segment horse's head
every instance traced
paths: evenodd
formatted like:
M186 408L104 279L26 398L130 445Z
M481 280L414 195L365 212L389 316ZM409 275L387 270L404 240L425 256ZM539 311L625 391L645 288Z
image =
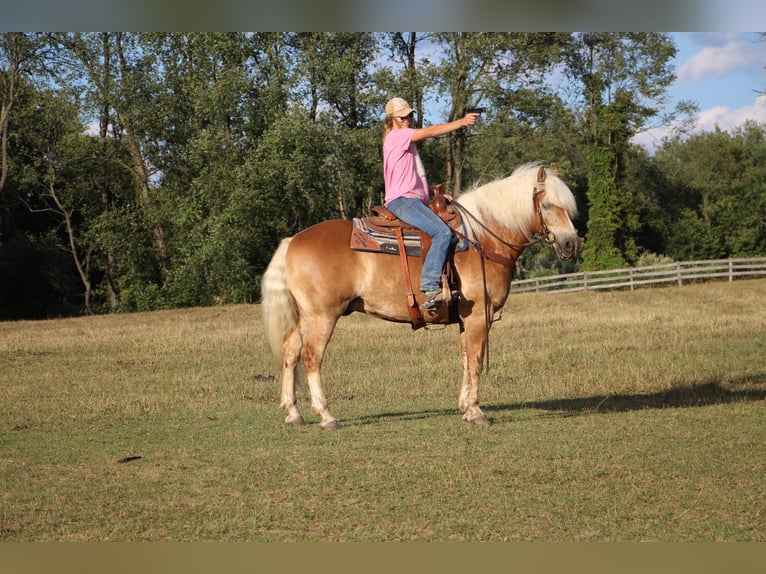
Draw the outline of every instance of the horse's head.
M562 204L558 193L550 193L545 185L546 173L541 166L538 176L538 181L533 194L533 203L536 216L534 231L546 239L544 240L553 245L557 257L561 260L569 260L575 257L579 249L579 237L572 221L573 203L567 201ZM567 187L554 175L551 184Z
M530 163L518 168L508 177L474 188L459 198L458 202L467 213L479 213L484 222L492 221L506 228L512 238L500 241L509 247L522 248L540 241L533 239L535 235L552 244L559 259L568 260L576 257L579 247L579 239L572 221L577 212L576 202L572 192L556 172L547 170L535 163ZM483 225L478 235L484 232L498 239L497 235Z

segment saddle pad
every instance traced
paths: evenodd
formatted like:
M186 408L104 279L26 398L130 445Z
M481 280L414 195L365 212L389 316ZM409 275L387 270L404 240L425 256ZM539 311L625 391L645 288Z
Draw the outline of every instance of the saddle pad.
M399 254L399 246L396 236L392 233L386 233L370 229L361 218L354 218L350 247L356 250L387 253L392 254ZM421 256L421 246L419 233L411 234L406 232L403 236L406 254L409 256L417 257Z
M370 228L362 218L354 218L350 246L354 250L399 254L399 246L395 234L384 232ZM417 257L421 256L420 233L406 233L403 235L406 255ZM462 238L458 238L454 251L459 252L467 249L468 245Z

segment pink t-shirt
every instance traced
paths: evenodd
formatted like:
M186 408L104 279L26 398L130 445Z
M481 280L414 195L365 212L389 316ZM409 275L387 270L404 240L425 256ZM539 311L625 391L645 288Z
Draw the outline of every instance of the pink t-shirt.
M385 204L387 205L393 200L402 196L414 197L420 199L428 206L429 200L428 186L424 168L416 147L412 139L415 130L411 128L392 129L386 136L383 145L383 165L385 188Z

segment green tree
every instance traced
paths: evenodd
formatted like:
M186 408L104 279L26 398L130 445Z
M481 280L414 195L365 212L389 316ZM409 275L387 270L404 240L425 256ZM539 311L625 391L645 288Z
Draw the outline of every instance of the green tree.
M365 33L307 33L295 35L290 41L297 51L295 73L302 79L292 83L298 86L296 105L304 109L308 108L308 116L331 138L329 154L316 160L331 163L330 177L323 181L337 208L336 216L347 218L364 215L372 203L379 203L382 184L380 166L380 146L378 134L382 134L381 110L386 97L377 86L372 66L381 48L378 35Z
M486 80L504 69L499 64L508 46L508 35L500 33L474 33L453 32L434 34L432 42L441 50L440 60L432 65L430 74L440 97L447 100L447 117L431 123L449 122L463 116L468 107L479 105L483 100L487 87ZM444 175L445 191L457 196L461 193L463 185L463 173L466 156L466 148L469 135L467 129L461 129L444 137ZM423 149L434 145L431 141Z
M611 269L625 267L626 262L623 252L615 243L623 223L620 216L622 212L618 204L622 198L617 191L613 171L614 157L608 148L601 147L591 149L588 159L589 168L588 177L589 216L588 221L588 232L582 252L583 266L587 269Z
M583 262L587 268L618 267L635 261L642 252L664 253L677 259L761 255L765 252L764 125L750 124L736 131L704 134L677 133L652 156L629 142L661 114L675 49L667 34L459 33L102 33L0 34L0 317L34 317L254 300L259 291L258 280L279 240L326 218L359 216L384 199L381 166L382 108L389 97L401 94L419 109L418 124L456 119L472 104L488 108L478 127L424 143L420 150L432 183L444 182L453 194L466 184L504 176L521 163L537 160L559 169L575 193L588 232ZM549 250L528 249L522 264L528 274L572 271L552 261ZM546 74L554 69L573 83L555 87Z
M642 129L650 118L657 116L666 101L666 90L674 79L671 63L677 49L668 34L660 33L574 33L566 54L567 72L581 87L584 114L583 131L588 149L588 229L583 250L583 268L600 269L625 265L638 257L635 238L638 228L634 199L623 182L625 161L631 137Z
M415 127L423 128L423 115L425 92L425 87L427 83L427 72L431 68L430 63L426 58L422 63L418 58L419 48L430 41L432 34L412 32L390 32L387 37L386 44L390 51L393 60L401 66L401 71L389 80L379 77L379 82L384 91L391 97L399 96L410 102L414 109L418 111L415 117Z
M13 151L9 144L14 124L14 115L18 111L14 109L20 102L22 106L34 99L34 79L45 75L47 71L47 62L44 56L45 45L40 34L10 33L0 33L0 244L10 231L11 219L7 211L9 203L6 188L13 159Z
M56 97L50 93L42 94L37 89L50 79L51 61L54 55L49 51L43 34L0 33L0 185L0 319L38 318L76 313L82 302L76 276L71 269L71 261L59 232L59 220L48 216L42 216L34 211L44 207L39 195L44 191L43 178L46 172L40 169L48 149L46 139L41 137L40 116L50 108L48 103ZM69 115L76 119L77 114L67 107L63 121L69 121Z
M140 48L140 34L114 33L74 33L53 35L68 69L61 71L59 77L75 86L80 82L86 85L90 110L95 111L98 123L103 166L113 162L123 167L132 177L134 204L139 207L146 230L151 234L154 247L154 260L151 266L159 275L154 281L161 282L169 276L169 259L165 228L158 216L158 201L152 184L155 168L148 157L153 141L148 132L147 124L154 116L148 112L160 83L157 79L157 69L150 55ZM120 304L117 283L124 283L124 277L115 278L115 268L120 254L112 252L107 255L109 261L108 282L111 305L115 307ZM102 181L101 202L107 210L112 206L115 190L110 189L108 180ZM124 145L130 154L127 163L119 154Z
M439 33L434 35L433 41L441 50L439 62L433 66L432 75L440 97L445 98L448 104L448 116L445 121L451 121L463 116L467 108L490 102L501 102L503 98L526 85L537 84L542 81L543 74L558 62L561 36L553 33ZM447 189L459 195L464 182L463 172L468 158L467 145L471 133L466 130L458 130L446 138L445 175Z
M256 274L251 262L253 228L259 224L258 219L244 222L239 214L250 213L242 190L247 164L267 123L266 118L275 118L286 103L282 101L284 69L272 59L280 49L279 38L272 35L247 35L236 33L149 34L142 37L143 51L154 56L163 71L162 85L155 88L157 97L148 110L150 141L158 143L149 150L150 162L158 168L157 194L161 219L169 223L168 246L171 272L160 288L171 305L193 305L246 300L250 297L247 285L254 285ZM276 85L271 87L264 70L274 71Z
M675 138L664 143L656 154L656 165L666 176L664 184L654 190L658 201L666 215L660 228L666 239L667 254L677 259L705 259L735 256L757 256L766 252L766 227L763 216L766 211L766 169L762 160L766 151L766 127L761 124L750 123L730 133L717 129L711 132L698 133L686 139Z
M281 237L294 234L310 225L331 217L337 217L340 210L345 209L343 195L333 189L330 182L337 177L338 163L335 155L336 147L331 126L313 121L311 117L300 109L292 109L282 118L270 126L259 142L250 165L250 185L271 214L279 213L278 218L270 217L270 227L274 233L274 247Z

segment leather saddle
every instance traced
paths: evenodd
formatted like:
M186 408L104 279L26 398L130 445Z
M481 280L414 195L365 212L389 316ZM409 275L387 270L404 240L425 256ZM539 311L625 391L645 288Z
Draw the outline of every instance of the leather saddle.
M401 251L397 237L399 233L402 236L407 256L419 256L424 258L430 245L430 236L416 228L409 225L401 220L384 206L376 206L371 209L372 215L362 218L354 218L350 247L357 250L397 254ZM447 225L461 233L455 236L458 240L454 250L459 251L466 249L467 245L462 238L465 234L462 218L457 210L452 205L452 198L440 192L442 185L436 185L433 190L433 197L430 207Z
M408 256L419 256L424 259L431 244L431 236L409 225L398 218L384 206L376 206L371 209L373 215L354 220L350 245L351 249L400 255L408 300L408 308L413 329L417 329L428 323L449 323L454 321L451 311L452 305L426 311L427 319L417 303L412 288L408 260ZM448 226L457 231L456 238L466 237L462 219L457 209L451 205L452 199L441 192L441 184L433 188L433 197L430 207ZM443 275L445 301L451 301L454 291L454 279L449 256ZM467 246L463 239L459 239L451 252L465 250Z

